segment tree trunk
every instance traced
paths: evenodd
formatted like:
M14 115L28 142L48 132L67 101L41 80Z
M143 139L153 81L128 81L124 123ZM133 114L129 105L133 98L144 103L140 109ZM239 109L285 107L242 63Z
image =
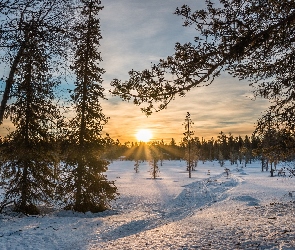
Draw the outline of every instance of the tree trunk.
M75 206L76 209L75 210L79 211L81 206L82 198L82 173L83 163L82 165L79 161L77 168L77 176L76 189L77 187L76 191L76 195Z
M29 149L30 148L30 144L29 139L30 141L29 134L29 126L31 115L30 116L31 108L30 110L32 99L32 91L33 91L31 87L32 71L32 63L30 59L28 63L27 61L27 73L25 76L26 103L25 118L24 139L25 151ZM24 159L23 162L22 186L21 195L21 203L20 205L21 209L25 211L28 197L27 198L28 190L28 173L29 163L27 159ZM25 154L24 157L28 157Z
M270 165L271 167L271 171L270 169L271 177L274 177L274 171L273 167L273 163L272 161Z
M20 208L22 212L26 211L27 202L28 196L27 198L28 190L28 163L29 162L25 161L23 167L22 185L21 186L21 199Z
M14 76L21 58L25 49L26 49L28 40L29 40L29 36L28 35L29 31L26 31L25 35L25 39L22 43L15 58L14 59L10 69L9 75L7 81L6 79L6 84L2 99L0 107L0 124L4 123L3 122L4 117L4 113L9 97L14 80Z

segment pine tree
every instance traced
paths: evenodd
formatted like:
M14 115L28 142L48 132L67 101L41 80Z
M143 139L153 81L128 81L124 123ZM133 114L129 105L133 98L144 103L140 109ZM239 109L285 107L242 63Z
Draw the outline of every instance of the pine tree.
M239 157L239 163L242 164L243 156L242 150L244 146L244 142L241 136L239 136L238 139L238 146L239 154L238 159Z
M72 68L76 76L75 88L71 96L76 114L74 118L70 120L68 140L69 140L69 146L66 159L66 173L64 182L60 189L66 203L66 207L82 212L90 211L97 212L107 209L111 200L115 199L117 193L117 189L113 181L108 181L106 177L103 173L107 171L108 162L101 157L105 142L101 135L103 127L109 119L103 114L99 99L104 98L101 75L104 73L104 69L100 68L97 64L102 60L98 49L101 37L100 28L100 22L98 16L99 11L102 10L101 1L97 0L81 0L77 12L79 12L79 19L74 28L74 45L75 53Z
M156 179L159 175L160 170L159 169L158 162L161 158L161 154L159 148L159 144L155 142L153 142L150 146L150 157L151 155L150 163L151 169L150 167L150 172L153 179Z
M2 1L0 5L0 12L5 13L0 16L1 25L0 30L0 47L5 50L5 53L1 53L1 63L4 63L3 67L7 67L9 65L8 75L3 77L5 81L5 88L3 92L0 108L0 124L3 122L5 110L7 106L8 101L11 97L11 93L17 72L18 67L24 54L26 49L29 45L32 32L37 32L39 37L46 37L48 44L47 48L52 53L54 50L54 56L51 60L56 60L57 67L60 67L59 57L64 57L66 52L67 36L66 27L72 17L68 3L72 3L72 0L65 0L61 1L57 0L17 0L13 1Z
M135 173L139 173L139 160L135 160L134 168L135 172Z
M218 161L220 165L220 167L223 167L225 163L223 153L222 155L222 151L219 151L218 157Z
M193 123L191 119L190 114L191 113L187 112L184 125L185 125L185 132L183 133L185 136L183 139L184 143L186 147L186 158L185 156L187 163L187 169L189 173L189 178L191 178L191 172L193 168L194 164L193 163L192 146L191 142L192 138L191 138L194 133L192 130L192 125Z
M174 160L182 158L181 157L181 153L178 146L177 146L176 142L174 138L172 138L169 144L168 146L167 144L167 149L170 159Z
M52 47L55 40L55 36L48 27L56 23L49 14L53 5L49 4L44 4L41 9L27 11L22 18L26 21L20 22L19 32L28 37L16 67L14 75L14 83L10 93L13 102L7 108L6 113L15 127L14 131L9 133L4 139L4 146L1 151L1 174L2 182L5 192L1 207L2 208L13 202L16 210L28 214L35 214L39 213L37 206L44 202L49 202L54 196L54 191L55 183L53 170L56 163L56 155L53 148L54 137L51 130L57 131L57 122L60 118L59 110L53 102L54 98L54 89L58 85L58 81L52 78L53 66L51 58L54 51Z

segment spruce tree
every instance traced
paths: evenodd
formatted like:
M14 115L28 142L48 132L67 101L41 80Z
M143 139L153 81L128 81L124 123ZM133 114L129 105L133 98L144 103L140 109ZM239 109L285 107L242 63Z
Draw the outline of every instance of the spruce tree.
M150 164L150 172L153 179L156 179L159 175L160 169L159 171L158 161L160 160L161 156L160 149L159 151L159 146L157 142L153 142L150 146L150 157L151 155Z
M15 127L15 130L9 133L4 139L4 145L1 151L1 173L2 185L5 191L4 198L1 203L1 209L12 202L16 210L27 214L35 214L39 213L37 206L44 202L50 201L54 195L55 182L53 172L56 161L55 154L52 147L54 138L52 132L57 130L56 124L60 117L59 110L53 102L54 98L54 89L58 85L58 81L52 78L53 66L51 59L53 52L52 47L55 40L55 35L48 27L57 21L51 18L50 13L52 6L51 4L44 4L41 9L28 9L22 13L20 24L18 30L23 36L27 36L26 43L20 56L14 74L14 83L10 92L12 103L6 108L6 117L10 117L11 121Z
M192 143L191 141L193 139L191 138L193 134L194 136L194 131L192 131L192 127L193 123L191 119L190 114L191 113L187 112L184 125L185 125L185 131L183 134L186 136L183 138L184 144L186 149L185 158L187 162L187 169L189 173L189 178L191 178L191 172L193 169L194 164L193 163Z
M225 163L224 157L221 150L220 149L218 156L218 161L220 165L220 167L223 167Z
M63 184L60 188L61 194L64 199L67 208L82 212L90 211L95 212L103 211L109 207L109 202L115 198L117 194L117 189L113 182L109 181L103 173L106 172L109 163L101 157L105 142L101 135L103 127L109 119L102 112L102 108L99 99L104 97L104 89L102 86L102 75L105 71L97 65L102 60L98 49L101 37L100 26L100 22L98 16L99 11L102 10L101 1L97 0L81 0L78 5L77 12L78 19L73 28L73 41L74 57L72 69L76 76L75 87L71 96L75 113L75 117L70 120L68 137L69 143L67 154L65 161L65 178Z
M65 0L61 1L57 0L16 0L14 1L2 1L0 5L0 12L4 13L0 17L1 26L0 29L0 47L6 53L1 53L1 62L3 67L9 67L8 71L8 75L3 77L3 81L5 81L5 86L2 97L0 108L0 124L3 122L5 110L7 106L8 101L11 97L11 93L19 65L27 47L29 46L31 37L34 32L39 36L47 39L47 49L55 56L50 58L57 63L57 67L61 66L60 56L64 57L67 50L65 49L67 42L66 36L67 36L66 26L70 23L73 16L68 7L73 0Z

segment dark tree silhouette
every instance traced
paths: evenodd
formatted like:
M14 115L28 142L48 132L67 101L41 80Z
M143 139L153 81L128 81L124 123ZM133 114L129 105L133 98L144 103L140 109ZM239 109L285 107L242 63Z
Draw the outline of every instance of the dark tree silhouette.
M265 97L273 102L266 117L271 116L280 124L284 124L294 131L295 124L294 107L295 97L294 93L295 65L294 61L295 31L295 2L288 0L275 1L265 0L247 0L243 1L237 0L219 0L219 4L215 6L212 1L207 0L207 9L194 11L187 5L177 8L176 13L184 18L184 26L194 26L196 30L195 42L183 44L176 43L174 54L162 60L151 68L141 71L130 70L129 74L130 80L123 82L117 79L112 80L113 89L112 93L119 96L125 100L133 100L134 104L139 105L147 102L147 106L142 109L146 114L150 114L154 111L164 109L176 95L182 96L193 88L211 84L222 71L226 71L240 79L249 79L251 85L255 86L254 95ZM264 117L258 122L258 126L266 125Z
M185 148L186 148L185 158L187 162L187 169L189 173L189 178L191 178L191 173L194 166L194 159L192 149L193 148L192 143L192 136L194 135L194 131L192 129L193 122L192 122L189 111L187 114L185 118L185 121L183 125L185 126L185 132L183 133L185 137L184 138L183 140Z
M161 157L160 148L159 144L157 142L153 142L149 147L150 153L150 173L153 179L156 179L159 175L160 169L159 171L158 161L159 161Z
M17 71L18 66L24 54L26 49L29 45L32 36L46 37L51 44L51 46L46 48L55 55L55 59L66 51L65 46L67 42L65 28L65 24L69 23L69 18L71 17L69 8L67 8L66 2L71 2L66 0L62 1L54 0L50 1L46 0L42 1L32 0L21 0L19 1L2 1L0 4L0 12L6 15L1 15L0 41L0 45L2 48L6 48L6 53L2 59L2 61L9 65L9 73L7 77L4 77L5 81L5 87L2 98L0 108L0 124L3 122L5 110L6 109Z
M50 60L53 53L53 42L56 38L56 34L52 33L50 29L43 28L56 23L58 19L52 19L51 11L53 6L52 2L30 8L27 6L26 11L20 10L22 14L20 25L16 31L27 37L25 45L15 67L14 77L14 83L9 92L13 102L6 108L6 116L10 118L16 129L4 138L4 146L1 151L1 177L5 192L1 207L2 208L10 203L14 203L17 211L30 214L35 214L39 212L37 206L41 202L47 202L54 197L54 177L53 172L56 161L52 146L53 137L52 130L57 131L57 121L61 118L57 107L53 104L54 96L54 88L58 85L58 81L53 79L51 75L53 72L53 62Z
M101 158L106 141L101 137L101 132L108 119L102 112L102 108L99 101L100 98L104 98L101 75L104 73L104 69L100 68L97 64L102 60L98 48L100 44L101 35L100 30L100 22L98 16L99 11L103 8L100 0L81 0L78 5L77 10L79 18L74 26L73 38L74 60L72 68L76 76L75 88L71 96L74 105L75 117L70 120L68 140L70 141L66 159L65 179L63 184L60 188L67 204L67 208L82 212L90 211L95 212L103 211L109 207L109 201L114 199L118 193L113 181L108 181L104 173L107 169L108 162Z

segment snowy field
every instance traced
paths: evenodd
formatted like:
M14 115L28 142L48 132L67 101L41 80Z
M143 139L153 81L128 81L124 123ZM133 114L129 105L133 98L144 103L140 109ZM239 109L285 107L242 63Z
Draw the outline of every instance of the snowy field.
M271 178L269 172L261 172L259 161L245 167L231 165L227 162L225 166L231 170L228 178L217 162L211 162L199 163L196 171L192 172L192 179L188 178L185 161L164 161L157 179L151 179L148 162L140 163L139 173L134 172L134 162L126 161L115 161L110 165L107 173L109 180L115 180L120 193L120 198L113 203L113 209L99 214L88 213L84 214L67 211L52 211L41 216L19 216L15 217L5 214L0 214L0 249L4 250L21 249L119 249L250 249L295 249L295 178L281 177L276 176Z

